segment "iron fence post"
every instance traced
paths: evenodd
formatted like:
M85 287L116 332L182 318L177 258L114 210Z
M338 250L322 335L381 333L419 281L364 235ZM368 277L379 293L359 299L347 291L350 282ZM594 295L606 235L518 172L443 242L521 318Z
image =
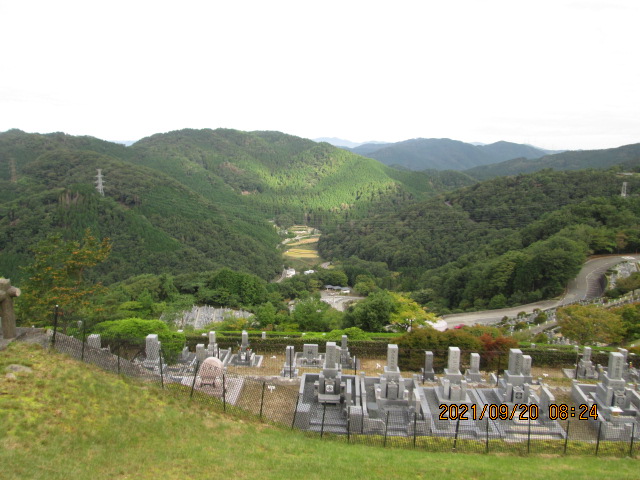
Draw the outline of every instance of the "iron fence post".
M262 418L263 411L264 399L265 391L266 383L267 382L263 381L261 396L260 412L259 417L261 420Z
M570 422L571 421L567 420L567 426L565 440L564 446L564 450L563 454L565 454L566 455L568 443L570 428Z
M323 413L322 420L320 437L323 438L324 426L326 411L326 404L327 403L323 404Z
M161 388L164 389L163 367L162 354L162 350L160 347L159 354L159 364L160 374L161 384Z
M630 441L629 456L632 457L633 451L633 447L635 431L635 423L636 422L632 423L632 429Z
M81 356L81 360L84 361L85 344L86 338L86 320L81 320L82 324L82 345Z
M295 425L296 416L300 398L299 395L296 398L296 403L294 411L294 414L292 422L291 429L293 429Z
M454 438L453 449L455 451L457 447L457 442L459 430L460 417L458 416L457 420L456 421L456 426Z
M599 425L597 438L595 454L597 456L598 454L600 441L602 426L604 422L601 421Z
M59 309L59 305L56 304L54 310L54 320L52 342L52 347L55 348L56 340L56 336L58 324Z
M190 394L190 398L192 398L194 392L197 375L199 367L199 362L196 358L196 362L194 370L194 375L191 388Z
M487 417L486 422L486 429L485 448L485 453L489 454L489 420Z
M386 415L385 430L383 447L386 447L387 440L387 436L389 421L389 415L390 411L388 410L387 409Z
M223 411L226 412L226 373L223 372L223 377L222 375L223 381Z

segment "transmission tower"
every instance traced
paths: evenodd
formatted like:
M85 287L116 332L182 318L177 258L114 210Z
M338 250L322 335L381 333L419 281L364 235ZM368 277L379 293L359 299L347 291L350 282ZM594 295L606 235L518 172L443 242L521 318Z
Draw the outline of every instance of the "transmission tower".
M626 196L627 198L627 182L623 182L622 187L621 193L621 197L625 198Z
M17 174L16 169L15 158L11 157L9 159L10 175L10 179L11 183L17 183Z
M103 196L104 196L103 180L102 171L101 169L97 169L97 174L95 184L96 182L96 188L99 194Z

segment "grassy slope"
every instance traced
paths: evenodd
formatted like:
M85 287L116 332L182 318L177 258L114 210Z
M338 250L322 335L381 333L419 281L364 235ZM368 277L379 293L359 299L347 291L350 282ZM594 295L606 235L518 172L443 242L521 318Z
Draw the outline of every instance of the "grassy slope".
M0 478L95 479L178 479L219 478L252 479L310 478L335 479L441 478L488 479L511 477L534 479L638 479L638 464L637 460L588 457L517 457L500 455L445 454L352 445L314 438L256 422L236 419L213 412L198 404L173 399L155 387L144 386L79 363L59 354L50 354L35 346L13 343L0 357ZM4 367L13 363L33 367L33 374L18 374L18 380L12 381L5 377Z

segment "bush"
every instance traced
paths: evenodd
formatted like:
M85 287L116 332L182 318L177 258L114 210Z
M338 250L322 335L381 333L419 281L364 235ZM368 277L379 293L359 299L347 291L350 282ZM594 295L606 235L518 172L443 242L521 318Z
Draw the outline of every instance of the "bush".
M165 323L159 320L149 320L137 318L128 318L122 320L108 321L97 324L93 329L93 333L100 334L103 340L110 341L121 341L125 340L130 343L135 343L142 346L147 335L152 334L157 334L162 346L162 351L169 364L179 355L185 344L186 339L184 334L172 331L169 328Z

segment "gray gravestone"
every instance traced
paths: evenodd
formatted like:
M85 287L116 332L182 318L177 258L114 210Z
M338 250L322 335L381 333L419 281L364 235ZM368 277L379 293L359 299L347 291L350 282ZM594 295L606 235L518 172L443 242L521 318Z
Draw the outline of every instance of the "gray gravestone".
M470 358L470 373L479 373L480 363L480 355L477 353L471 353Z
M614 380L623 379L624 361L624 357L622 353L616 352L610 352L609 359L607 375L610 379Z
M338 360L338 355L337 346L335 342L327 342L326 347L325 359L325 363L324 368L327 369L333 369L337 368Z
M398 345L394 344L389 344L387 351L387 371L394 372L398 370L398 364L399 352Z
M197 344L196 347L196 358L199 363L202 364L207 357L207 353L208 353L205 348L204 344Z
M425 381L434 381L435 377L433 366L433 352L429 351L425 351L425 363L424 368L423 377Z
M303 351L304 359L308 362L313 362L318 356L318 345L316 344L304 344L303 347Z
M87 337L87 342L88 346L99 349L101 348L101 336L98 334L92 334Z
M521 371L522 375L526 376L530 376L531 374L532 358L530 355L523 355L522 358L522 364Z
M461 353L459 347L455 347L451 346L448 350L448 355L447 374L459 374L460 372L459 365L460 367L460 359Z
M145 340L145 349L146 359L143 363L145 367L153 368L154 367L159 366L159 359L161 344L158 339L158 334L148 334Z
M522 357L523 355L521 349L510 349L509 357L508 370L511 375L517 375L521 374L522 370L522 365L523 361Z

